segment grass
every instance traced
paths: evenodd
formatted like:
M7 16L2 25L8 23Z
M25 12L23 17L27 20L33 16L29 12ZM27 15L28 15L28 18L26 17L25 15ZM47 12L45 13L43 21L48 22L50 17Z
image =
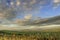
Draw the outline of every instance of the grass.
M6 40L10 40L10 39L13 40L14 39L15 40L16 39L16 40L21 40L22 39L22 40L60 40L60 32L43 32L42 31L40 32L40 31L7 31L7 30L0 31L0 38L2 37L2 39L0 39L0 40L2 40L3 38L4 40L6 39ZM3 35L1 35L2 33ZM4 39L4 38L6 38ZM3 37L2 36L3 36ZM7 39L8 38L8 39Z

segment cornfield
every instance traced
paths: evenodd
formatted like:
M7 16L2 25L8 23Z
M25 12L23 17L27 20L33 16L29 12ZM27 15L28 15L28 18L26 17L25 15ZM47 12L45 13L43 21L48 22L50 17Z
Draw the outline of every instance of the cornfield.
M60 32L0 32L0 40L60 40Z

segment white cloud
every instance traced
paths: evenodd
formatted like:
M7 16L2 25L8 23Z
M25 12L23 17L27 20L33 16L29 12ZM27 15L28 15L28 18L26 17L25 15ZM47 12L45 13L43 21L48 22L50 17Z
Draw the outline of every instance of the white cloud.
M14 3L13 2L10 3L13 7Z
M26 14L28 15L24 16L24 19L29 20L32 18L32 14Z
M21 4L18 0L16 3L17 7L18 6Z
M55 9L59 7L60 5L60 0L53 0L53 9Z
M60 1L60 0L54 0L54 3L59 3Z

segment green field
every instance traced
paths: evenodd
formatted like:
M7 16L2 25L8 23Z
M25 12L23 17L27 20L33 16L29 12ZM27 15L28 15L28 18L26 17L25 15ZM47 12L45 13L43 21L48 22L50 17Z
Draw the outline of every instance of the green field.
M60 40L60 32L46 32L34 31L12 31L2 30L4 31L0 31L0 40L3 40L1 39L6 40Z

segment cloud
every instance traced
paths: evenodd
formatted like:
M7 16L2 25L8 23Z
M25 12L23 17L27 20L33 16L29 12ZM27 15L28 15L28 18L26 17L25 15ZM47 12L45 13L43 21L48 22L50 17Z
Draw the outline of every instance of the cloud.
M5 16L4 17L8 19L15 18L18 13L18 15L25 14L27 12L35 11L40 10L41 5L40 7L40 5L46 4L46 1L44 0L14 0L16 1L10 0L3 0L5 1L2 0L0 4L0 12L3 12L1 13ZM29 14L28 12L27 14ZM8 5L7 6L7 4L8 4ZM17 14L16 15L16 13L17 13Z
M21 4L18 0L16 3L17 7L18 6Z
M4 16L1 12L0 15L0 19L4 18Z
M28 11L34 10L32 11L36 10L37 7L37 9L41 6L43 6L47 4L49 2L46 0L47 1L43 0L17 0L16 5L18 3L20 5L19 7L21 7L21 10ZM18 8L18 5L15 6L17 6ZM20 2L18 2L18 1L19 1Z
M24 25L24 22L26 22L20 19L18 19L15 21L13 22L19 25Z
M5 1L1 1L0 6L0 18L4 18L8 20L14 19L18 17L18 15L21 16L21 14L24 15L24 20L20 19L16 19L16 23L14 20L15 23L23 25L30 24L34 23L32 22L30 21L33 16L32 14L33 14L40 12L40 6L41 8L46 5L47 5L49 0L16 0L14 1L10 0L9 2L5 2L8 0L3 0ZM54 7L57 7L55 5L59 4L59 0L55 0L53 1L54 3ZM40 22L39 19L36 19L39 21L34 22L36 23ZM4 2L4 3L3 4L3 2ZM8 4L10 5L7 5ZM35 12L36 13L34 13L34 12ZM26 14L27 14L27 15L26 16Z
M60 7L60 0L53 0L53 7L54 9L58 8L59 5Z
M29 11L34 10L32 11L37 10L40 8L36 5L40 5L39 4L41 0L16 0L16 2L15 2L11 0L12 1L8 0L10 1L4 0L5 1L2 0L0 4L0 13L1 13L5 16L3 17L9 19L10 17L10 19L15 17L16 12L18 12L17 15L19 13L20 16L22 12L22 14L24 14ZM8 4L10 5L7 5ZM10 7L9 8L9 6L10 6ZM29 13L28 12L28 14L29 14ZM14 16L13 17L13 15L14 15Z
M24 19L17 19L13 22L19 25L27 25L31 23L32 23L31 20L32 16L31 15L28 15L24 16Z
M32 0L30 3L31 5L36 3L36 0Z
M60 0L53 0L55 4L56 3L60 3Z
M5 19L9 20L16 17L16 10L15 12L14 8L9 8L4 4L0 4L0 17Z
M28 15L24 16L25 21L26 20L30 20L32 18L32 14L26 14Z

